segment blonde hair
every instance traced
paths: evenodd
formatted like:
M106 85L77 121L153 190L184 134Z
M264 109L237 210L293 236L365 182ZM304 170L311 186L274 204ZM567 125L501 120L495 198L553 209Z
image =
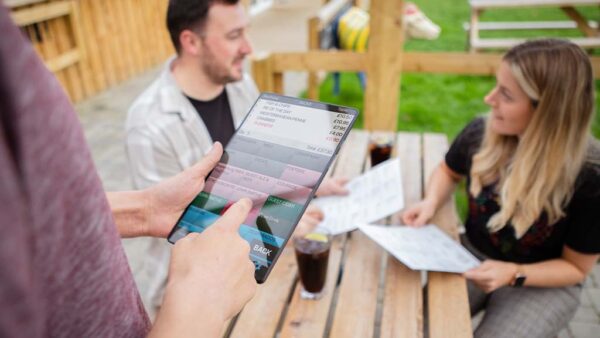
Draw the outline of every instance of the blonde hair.
M489 219L487 226L490 231L498 231L510 222L515 230L516 237L520 238L539 217L545 214L550 225L565 216L565 208L573 194L576 179L585 161L592 139L590 127L594 112L594 82L589 58L581 48L567 41L552 39L545 39L526 42L511 49L504 57L521 88L531 99L534 110L531 120L520 137L495 134L487 121L482 146L473 158L469 191L476 197L484 186L495 184L499 196L501 209Z

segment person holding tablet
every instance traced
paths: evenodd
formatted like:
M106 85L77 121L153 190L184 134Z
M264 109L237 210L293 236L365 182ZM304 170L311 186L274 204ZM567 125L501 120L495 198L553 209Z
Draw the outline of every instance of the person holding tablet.
M595 87L590 60L581 48L569 41L546 39L529 41L515 47L505 54L496 75L497 83L484 100L492 108L488 117L475 119L455 139L446 155L445 160L433 173L424 200L408 208L403 215L403 221L410 226L424 225L451 195L459 181L465 178L470 207L466 222L466 245L485 259L479 267L464 273L467 280L472 315L485 308L485 315L475 331L475 337L556 337L573 316L579 304L582 283L598 260L600 248L600 147L590 132L595 109Z
M192 234L176 244L169 269L170 275L164 305L153 327L143 307L121 241L121 237L158 236L166 237L170 229L189 202L203 189L205 177L221 158L222 148L218 142L200 162L166 181L145 190L106 193L103 189L75 111L57 81L47 69L23 34L13 23L8 9L0 3L0 164L0 304L0 337L186 337L191 336L220 337L226 320L238 313L255 292L254 266L248 258L249 246L236 231L250 210L250 202L244 199L232 205L212 228L201 234Z

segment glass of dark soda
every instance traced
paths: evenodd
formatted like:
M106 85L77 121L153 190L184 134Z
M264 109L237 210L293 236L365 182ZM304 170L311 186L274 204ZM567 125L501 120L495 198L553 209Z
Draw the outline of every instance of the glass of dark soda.
M302 299L307 299L316 300L322 297L327 274L329 254L331 246L331 233L324 228L318 227L308 234L294 238L294 245L300 278L302 286L301 295Z
M393 136L383 133L373 132L370 139L369 146L371 165L373 167L387 160L391 157L393 145Z

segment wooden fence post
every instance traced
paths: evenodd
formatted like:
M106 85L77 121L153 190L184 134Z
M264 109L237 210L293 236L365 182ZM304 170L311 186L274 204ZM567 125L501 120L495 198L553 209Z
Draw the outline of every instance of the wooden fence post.
M403 35L402 22L403 0L373 0L371 4L370 37L368 50L367 79L365 102L365 128L369 130L397 130L397 120L403 47Z

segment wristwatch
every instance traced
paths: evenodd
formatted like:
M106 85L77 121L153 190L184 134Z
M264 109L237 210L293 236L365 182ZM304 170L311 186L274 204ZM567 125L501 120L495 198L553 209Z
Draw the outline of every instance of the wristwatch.
M522 287L524 284L527 277L524 273L521 265L517 265L517 271L514 276L510 284L513 287Z

